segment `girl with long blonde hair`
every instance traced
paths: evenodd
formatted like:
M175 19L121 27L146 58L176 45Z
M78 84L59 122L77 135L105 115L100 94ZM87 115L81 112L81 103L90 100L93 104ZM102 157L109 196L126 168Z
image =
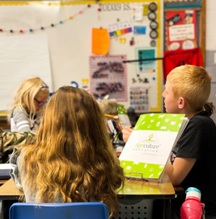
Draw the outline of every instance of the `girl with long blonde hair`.
M48 99L49 95L49 88L48 86L41 78L37 77L31 77L23 81L17 89L14 95L10 110L9 117L12 132L27 132L32 131L36 132L40 123L41 118L43 113L44 107Z
M92 95L81 89L70 86L65 86L58 89L50 99L46 107L43 118L36 137L36 143L31 145L22 146L17 162L20 181L27 202L71 202L100 201L105 203L109 207L110 216L117 213L118 205L117 193L116 190L124 184L124 178L123 171L111 144L104 121L104 117L97 102Z

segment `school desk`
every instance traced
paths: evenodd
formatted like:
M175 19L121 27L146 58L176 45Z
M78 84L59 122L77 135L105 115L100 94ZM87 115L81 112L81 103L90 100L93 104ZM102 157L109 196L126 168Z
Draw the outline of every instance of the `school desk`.
M154 210L154 200L162 199L161 200L160 204L164 205L161 208L160 217L165 219L170 218L171 212L171 199L175 199L175 190L167 176L164 176L163 180L161 183L149 181L133 179L127 179L124 186L123 190L118 191L119 208L119 212L115 219L136 218L141 218L145 215L147 219L152 218L152 210ZM154 214L154 218L157 218Z
M161 199L164 200L164 209L163 213L164 213L163 217L168 219L167 214L171 213L169 211L169 201L175 197L175 191L170 181L166 180L165 181L161 183L144 181L145 180L127 179L126 178L125 184L123 190L118 191L118 195L120 203L124 205L126 204L127 206L133 204L140 203L142 204L144 199L144 202L147 201L146 203L150 203L149 200ZM2 200L3 207L3 211L5 211L4 206L4 202L11 200L12 201L18 201L20 196L24 195L23 194L20 190L17 189L15 184L13 180L9 179L8 181L3 184L0 188L0 200ZM4 212L6 216L7 212ZM5 216L4 219L8 218ZM168 208L168 213L167 211ZM120 217L115 217L118 218ZM8 207L7 210L8 211Z
M118 191L118 195L121 197L122 196L139 196L146 199L167 199L174 198L175 196L175 190L170 181L166 181L161 183L148 181L132 179L126 179L125 184L123 189ZM13 180L9 178L0 188L0 200L15 200L19 198L19 197L24 194L18 189L17 188Z
M4 184L4 183L8 181L7 179L0 179L0 186Z
M23 195L23 192L18 189L17 188L13 180L11 179L7 180L0 188L0 200L18 200L21 195Z
M3 111L0 111L0 127L5 130L9 130L10 128L10 124L8 120L8 113Z

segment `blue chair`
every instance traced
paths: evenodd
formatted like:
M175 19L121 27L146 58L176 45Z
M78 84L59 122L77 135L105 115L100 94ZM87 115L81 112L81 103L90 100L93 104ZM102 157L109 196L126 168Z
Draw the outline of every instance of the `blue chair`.
M99 202L75 202L73 203L38 203L40 204L32 203L15 203L11 205L9 212L9 219L108 219L108 210L107 206L103 203Z

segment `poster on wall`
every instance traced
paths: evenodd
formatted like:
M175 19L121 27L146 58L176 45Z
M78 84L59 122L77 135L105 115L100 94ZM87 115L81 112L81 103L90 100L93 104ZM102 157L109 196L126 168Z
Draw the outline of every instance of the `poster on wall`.
M166 50L177 50L181 49L184 50L189 49L193 49L197 47L196 24L196 11L194 10L183 10L179 11L168 11L165 13L166 33Z
M116 99L118 102L127 101L127 89L126 82L127 84L126 73L126 66L127 65L123 64L123 60L127 57L124 55L112 55L108 56L91 56L90 59L90 90L93 95L98 99L102 99L106 97L107 97L111 99Z
M139 61L137 67L137 74L147 73L151 73L156 72L155 52L155 49L153 48L147 47L149 48L136 48L136 56Z

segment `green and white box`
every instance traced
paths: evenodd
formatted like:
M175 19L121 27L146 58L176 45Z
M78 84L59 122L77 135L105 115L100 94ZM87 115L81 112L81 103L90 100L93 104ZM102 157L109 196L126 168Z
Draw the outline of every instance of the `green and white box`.
M125 176L130 177L144 179L150 179L159 180L162 174L167 161L169 157L171 151L176 142L179 138L187 124L188 120L184 114L155 113L150 113L148 114L142 114L139 118L119 158L120 164L124 170Z

